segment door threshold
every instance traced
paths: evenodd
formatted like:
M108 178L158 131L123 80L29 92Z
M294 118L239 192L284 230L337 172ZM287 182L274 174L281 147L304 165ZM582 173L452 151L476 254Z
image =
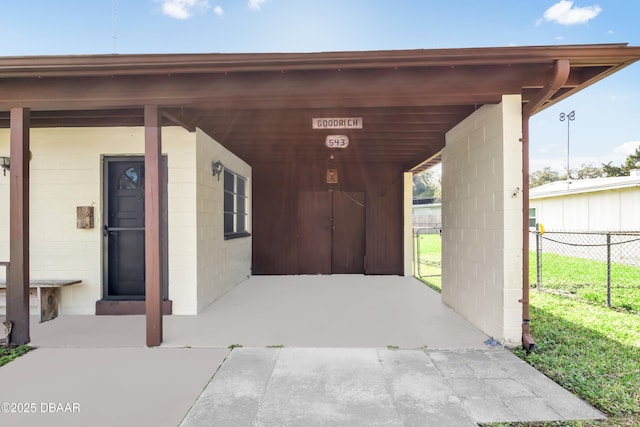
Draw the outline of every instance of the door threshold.
M143 300L107 300L104 299L96 301L96 315L146 315L146 302ZM162 315L172 315L172 300L166 300L162 302Z

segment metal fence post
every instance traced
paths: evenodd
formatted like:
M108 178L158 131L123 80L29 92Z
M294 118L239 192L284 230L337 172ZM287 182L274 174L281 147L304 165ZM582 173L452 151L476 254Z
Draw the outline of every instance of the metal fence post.
M415 259L414 270L414 275L420 276L419 267L419 229L415 228L414 229L414 255Z
M611 234L607 232L606 236L607 250L607 267L606 292L607 307L611 307Z
M541 244L542 240L540 231L536 231L536 265L537 285L537 289L541 291L542 273L542 251Z
M417 234L417 248L418 268L418 276L422 278L421 263L420 255L421 253L420 247L421 243L421 229L418 229Z

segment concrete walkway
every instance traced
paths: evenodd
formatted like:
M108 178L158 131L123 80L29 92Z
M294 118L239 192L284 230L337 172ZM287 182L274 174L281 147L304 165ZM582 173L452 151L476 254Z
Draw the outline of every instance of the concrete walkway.
M145 316L63 316L42 324L32 321L32 344L39 348L0 368L0 426L47 426L140 426L214 425L229 426L384 426L475 425L479 422L500 421L583 419L602 418L601 414L505 350L484 345L488 337L440 303L439 295L412 278L363 276L287 276L283 277L254 277L236 287L198 316L165 316L164 346L152 349L144 347ZM245 347L228 350L230 344L241 344Z
M229 349L69 348L38 348L0 368L0 426L47 426L51 427L76 426L151 426L158 427L178 425L229 353Z
M462 350L436 351L373 349L244 349L235 349L186 417L182 426L401 426L465 427L490 422L540 421L602 418L602 414L569 393L506 350Z

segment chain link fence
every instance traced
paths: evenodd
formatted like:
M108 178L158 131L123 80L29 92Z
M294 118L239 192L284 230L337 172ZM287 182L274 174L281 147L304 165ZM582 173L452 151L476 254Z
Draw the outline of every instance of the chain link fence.
M441 284L441 227L414 227L413 231L414 241L414 276L425 280L435 287L440 288Z
M536 231L530 233L530 285L538 289L584 300L632 312L640 313L640 232L593 232L547 231L543 233Z

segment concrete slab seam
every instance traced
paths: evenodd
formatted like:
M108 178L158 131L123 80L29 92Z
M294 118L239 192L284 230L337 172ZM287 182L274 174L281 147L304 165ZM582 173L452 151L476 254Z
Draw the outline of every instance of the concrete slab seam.
M252 421L252 426L255 426L262 407L264 401L264 397L268 390L272 380L274 371L280 357L281 352L281 348L270 348L276 351L276 355L275 355L273 364L270 371L269 377L265 384L261 397L258 402L257 408Z
M233 350L222 360L222 361L215 371L210 377L196 398L184 414L180 421L178 425L182 425L194 407L200 400L203 394L220 370L227 360Z
M402 416L399 410L399 404L393 391L393 385L391 384L391 380L388 374L387 370L384 365L381 354L382 349L377 349L376 352L377 357L379 366L384 378L385 386L390 398L393 403L394 410L397 416L397 419L402 420Z

